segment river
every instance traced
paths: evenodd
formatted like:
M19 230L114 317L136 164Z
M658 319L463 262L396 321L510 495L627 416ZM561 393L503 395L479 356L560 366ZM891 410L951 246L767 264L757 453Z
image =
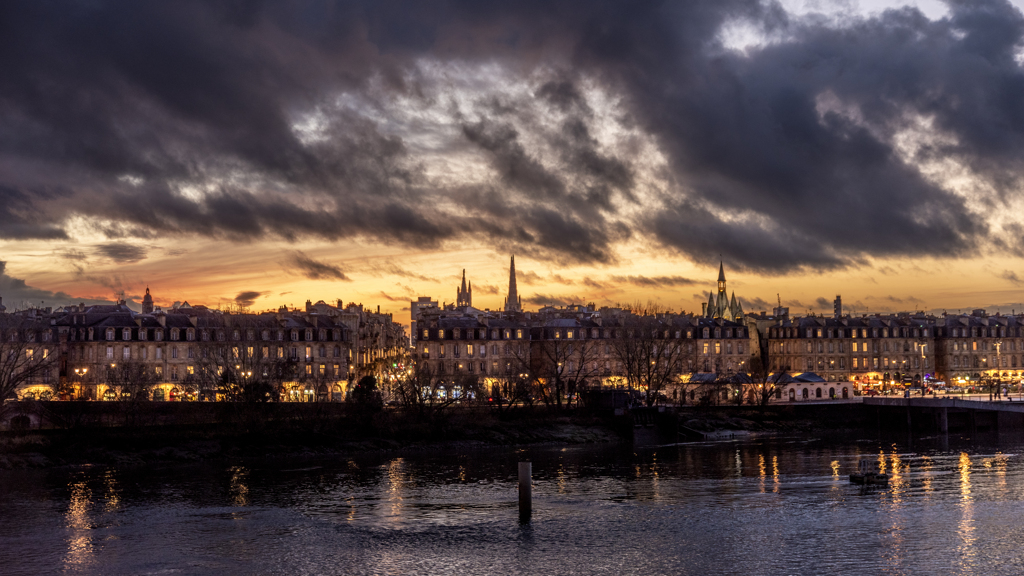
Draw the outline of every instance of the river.
M1014 441L919 440L912 445L871 440L828 441L811 438L768 438L639 449L605 446L480 449L358 456L344 459L257 460L129 469L100 468L0 471L0 572L4 574L567 574L1024 574L1024 444ZM527 459L534 463L534 515L531 523L520 526L517 515L516 462ZM847 482L862 457L893 475L889 487L864 489Z

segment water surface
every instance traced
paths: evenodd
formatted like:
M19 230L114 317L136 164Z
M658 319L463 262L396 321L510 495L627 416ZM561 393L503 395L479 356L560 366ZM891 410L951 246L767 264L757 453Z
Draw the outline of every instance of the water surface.
M902 443L783 438L638 449L607 447L505 449L361 456L347 459L245 461L142 469L101 468L0 472L0 572L8 574L540 574L1023 574L1024 443L999 438ZM533 461L535 509L530 525L518 524L515 463L525 458ZM863 489L846 480L863 457L893 475L889 487Z

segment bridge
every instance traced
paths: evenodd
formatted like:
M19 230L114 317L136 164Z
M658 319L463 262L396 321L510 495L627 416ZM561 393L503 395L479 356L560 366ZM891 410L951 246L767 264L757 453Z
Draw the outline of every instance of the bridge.
M903 398L865 397L862 405L875 407L880 427L904 426L911 431L928 431L941 433L954 432L970 433L991 431L1024 430L1024 401L992 401L945 398Z

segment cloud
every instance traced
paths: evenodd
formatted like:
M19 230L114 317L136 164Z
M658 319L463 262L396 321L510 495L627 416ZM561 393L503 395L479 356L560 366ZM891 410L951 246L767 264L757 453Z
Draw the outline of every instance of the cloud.
M1014 272L1009 270L1005 270L997 276L1000 278L1009 281L1012 285L1019 286L1024 285L1024 279L1022 279Z
M438 282L438 278L432 278L409 271L393 263L388 262L386 263L372 263L367 271L376 276L390 275L403 277L428 282Z
M520 283L528 285L533 285L546 281L543 277L532 271L519 270L516 273L517 284Z
M379 296L389 301L398 302L404 302L409 300L409 297L399 296L397 297L389 295L382 291L379 292Z
M242 291L234 298L234 302L240 306L246 308L251 307L257 299L265 294L265 292L251 291Z
M539 306L565 306L571 304L580 304L585 300L577 296L562 296L539 294L535 294L530 296L521 298L525 304L529 304Z
M347 281L350 280L338 267L332 265L317 261L309 257L301 251L297 251L293 255L290 260L285 263L286 267L298 270L305 277L316 280L323 279L331 279Z
M423 250L475 242L561 264L612 264L623 241L639 238L704 264L723 257L737 268L768 274L807 269L830 270L862 265L876 257L966 257L998 242L1024 255L1024 237L997 218L1015 203L1024 170L1024 130L1014 90L1024 79L1016 54L1024 36L1024 15L1004 0L950 3L948 17L932 22L913 6L866 16L799 17L775 2L744 0L668 3L556 1L539 3L475 2L233 2L221 3L100 0L83 4L13 2L0 9L7 45L0 58L0 238L60 240L84 217L110 240L198 236L242 242L352 239ZM723 30L738 22L775 40L740 51L723 44ZM293 268L314 279L347 279L338 268L303 257ZM949 190L942 171L966 171L968 190ZM115 262L141 260L116 248Z
M0 261L0 295L3 299L3 303L9 311L34 307L58 307L63 305L83 303L88 304L109 304L108 300L85 297L76 297L60 291L55 292L33 287L27 284L25 280L10 276L7 272L7 261Z
M660 276L656 277L638 276L629 275L631 276L612 276L611 279L615 282L630 284L641 287L656 288L663 288L694 285L698 281L678 276Z
M745 311L748 312L762 311L771 312L776 307L776 303L771 303L759 297L748 298L737 296L737 299Z
M122 243L99 244L96 248L99 253L119 264L137 262L146 258L147 252L146 248L139 246Z

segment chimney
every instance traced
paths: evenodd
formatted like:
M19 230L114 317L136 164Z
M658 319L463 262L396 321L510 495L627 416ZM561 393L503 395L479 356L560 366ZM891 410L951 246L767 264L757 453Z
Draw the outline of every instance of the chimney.
M842 308L841 295L837 295L834 301L834 316L837 320L842 317Z
M707 310L707 303L705 302L703 303L702 304L702 316L706 316Z

